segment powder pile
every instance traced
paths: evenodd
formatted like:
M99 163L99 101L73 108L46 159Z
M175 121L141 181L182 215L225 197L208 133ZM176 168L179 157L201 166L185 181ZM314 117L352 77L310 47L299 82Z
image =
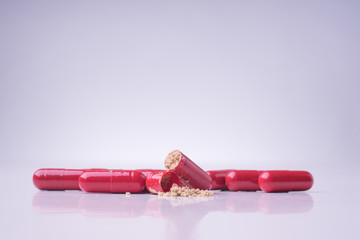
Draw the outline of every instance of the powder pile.
M208 190L192 189L188 188L190 187L180 187L176 184L173 184L169 192L158 192L158 195L162 196L173 197L179 196L184 197L205 197L214 196L214 193L210 192Z

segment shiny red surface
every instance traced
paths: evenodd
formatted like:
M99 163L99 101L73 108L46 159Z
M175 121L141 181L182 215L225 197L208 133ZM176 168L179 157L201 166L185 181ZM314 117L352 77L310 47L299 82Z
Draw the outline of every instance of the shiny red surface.
M78 183L78 179L81 174L86 171L83 169L39 169L34 173L33 178L33 182L36 187L41 190L80 190Z
M146 177L151 173L166 172L166 170L156 169L136 169L136 171L138 171L144 174L145 178Z
M261 172L262 171L250 170L235 170L228 172L228 173L225 178L226 185L229 190L234 191L255 191L260 190L260 188L258 184L258 178Z
M142 173L138 171L126 170L118 170L96 171L90 171L88 170L82 174L79 178L79 185L81 189L86 192L96 192L119 193L124 193L126 192L135 193L143 191L145 186L145 177Z
M136 171L139 171L143 173L145 177L146 178L149 174L154 173L162 172L166 172L166 170L154 169L136 169ZM144 190L145 194L147 192L149 192L147 188L145 186Z
M261 173L258 180L261 190L268 192L278 192L299 191L303 191L307 190L311 188L313 184L313 177L309 172L305 171L298 171L276 170L271 171L265 171Z
M171 172L154 172L149 174L146 178L146 187L148 191L152 193L163 192L168 192L171 188L173 184L178 184L176 185L181 186L181 182L180 179L175 173Z
M183 184L183 185L187 186L191 188L197 188L205 190L209 190L211 187L211 177L202 169L187 157L181 152L181 159L178 164L175 168L168 170L175 173L176 173L181 180Z
M211 185L211 190L227 190L227 187L225 182L225 178L228 172L233 170L210 170L208 171L207 172L209 176L210 176L212 180Z

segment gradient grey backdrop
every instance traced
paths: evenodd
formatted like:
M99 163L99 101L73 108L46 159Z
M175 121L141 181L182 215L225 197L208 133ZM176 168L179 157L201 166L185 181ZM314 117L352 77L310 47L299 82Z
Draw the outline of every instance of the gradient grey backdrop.
M360 145L360 66L360 6L359 1L6 1L0 0L0 161L3 166L23 165L33 168L56 167L162 168L166 154L177 147L204 168L278 168L309 169L332 165L351 165L358 162Z

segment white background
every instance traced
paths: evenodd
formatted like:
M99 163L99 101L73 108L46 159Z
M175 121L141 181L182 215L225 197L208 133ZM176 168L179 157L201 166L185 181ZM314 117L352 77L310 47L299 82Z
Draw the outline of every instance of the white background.
M360 52L359 3L355 1L305 1L290 3L283 1L170 1L58 1L54 2L40 1L2 1L0 11L0 51L1 162L7 164L24 164L34 167L89 167L98 166L119 168L146 167L162 167L166 154L177 147L205 168L253 167L266 168L292 167L309 168L312 164L354 163L359 156L360 86Z
M321 232L327 231L326 238L354 234L352 225L341 220L354 218L359 210L355 202L359 200L359 185L356 172L359 168L360 147L360 66L360 5L358 1L59 1L4 1L0 1L0 167L8 174L0 176L3 190L4 223L9 218L14 220L5 233L7 238L35 237L54 220L66 222L68 227L80 221L85 230L95 225L94 220L85 220L76 215L42 215L32 206L37 190L32 186L31 177L35 169L49 167L74 168L162 168L167 153L178 148L204 169L303 169L314 173L315 184L309 195L313 200L312 211L302 214L260 218L256 215L248 215L245 236L255 238L260 231L256 226L263 226L266 230L277 225L306 222L307 237L321 237ZM224 222L239 221L240 216L230 217L224 211L205 218L196 235L188 237L195 239L215 236L213 232L216 221ZM237 232L237 225L231 224L222 231L233 238ZM289 237L295 229L286 225L290 231L280 235L276 239ZM153 226L146 217L139 226ZM121 219L131 232L130 219ZM162 224L158 231L165 232ZM27 219L16 223L17 218ZM108 220L107 224L118 224ZM20 205L20 211L13 215ZM97 236L89 233L89 238ZM325 227L319 227L325 221Z

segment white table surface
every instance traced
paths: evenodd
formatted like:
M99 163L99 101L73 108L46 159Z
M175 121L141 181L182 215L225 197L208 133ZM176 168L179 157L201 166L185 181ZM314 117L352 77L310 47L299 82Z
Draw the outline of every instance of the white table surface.
M1 204L2 239L146 239L233 239L237 238L250 239L355 239L358 234L358 221L360 197L359 185L356 181L356 171L348 175L332 177L328 175L314 174L315 184L311 191L284 193L238 192L216 191L214 198L165 198L150 194L133 194L129 197L122 194L92 194L79 191L39 191L32 184L33 169L3 168L4 172L1 177L1 187L2 191Z

